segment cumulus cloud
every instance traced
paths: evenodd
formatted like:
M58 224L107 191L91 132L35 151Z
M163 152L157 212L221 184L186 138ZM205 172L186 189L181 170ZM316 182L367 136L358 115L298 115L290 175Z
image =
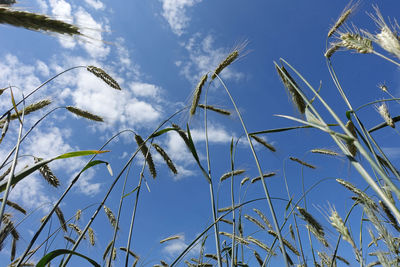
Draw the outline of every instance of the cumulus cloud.
M97 10L103 10L105 7L104 3L98 0L85 0L86 4L87 4L91 7Z
M188 245L185 241L185 235L182 234L180 239L177 239L169 241L163 249L163 252L167 254L167 255L171 257L179 255ZM200 253L201 246L200 245L196 245L187 253L190 255L196 255Z
M103 40L102 33L109 25L103 25L103 23L98 22L93 18L91 14L81 7L80 6L75 14L76 23L81 28L81 32L84 36L88 36L90 39L86 38L85 40L80 40L79 42L90 56L97 59L103 59L110 53L110 48L104 44Z
M201 75L210 71L214 70L219 64L230 53L229 49L224 48L220 47L215 47L213 35L208 35L204 37L200 34L195 34L185 43L183 45L187 51L189 55L189 59L182 61L177 61L176 65L181 68L181 73L191 82L197 82ZM235 69L230 66L221 72L221 76L225 79L229 79L238 80L243 78L244 74L234 70Z
M134 94L135 95L137 96L150 97L154 98L157 97L161 89L153 84L138 82L133 82L130 84L130 88Z
M172 30L175 34L179 36L183 34L186 27L187 27L190 20L186 13L186 9L196 4L201 2L203 0L160 0L162 3L163 12L162 14L169 24Z
M12 193L10 195L10 199L18 202L22 203L21 206L27 209L31 209L41 207L45 209L45 211L48 210L51 204L55 200L47 193L49 192L45 193L46 189L43 183L43 179L42 179L36 175L31 175L27 178L22 180L12 189Z

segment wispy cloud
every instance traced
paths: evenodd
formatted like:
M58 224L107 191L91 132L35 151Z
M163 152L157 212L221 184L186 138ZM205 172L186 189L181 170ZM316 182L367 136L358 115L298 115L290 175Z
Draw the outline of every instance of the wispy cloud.
M192 36L188 41L182 44L188 53L188 60L181 60L176 62L176 65L181 68L181 73L191 82L196 82L201 76L210 71L213 71L226 56L231 52L229 48L216 47L214 43L214 37L210 34L204 37L199 33ZM243 73L237 71L231 66L222 71L221 76L225 79L229 79L238 80L244 77Z
M103 10L105 7L104 3L102 1L98 0L85 0L85 3L89 5L91 7L97 10Z
M172 30L175 34L179 36L183 34L186 27L187 27L190 20L189 16L186 14L187 8L191 7L196 4L201 2L203 0L160 0L162 3L163 12L162 14L169 24Z

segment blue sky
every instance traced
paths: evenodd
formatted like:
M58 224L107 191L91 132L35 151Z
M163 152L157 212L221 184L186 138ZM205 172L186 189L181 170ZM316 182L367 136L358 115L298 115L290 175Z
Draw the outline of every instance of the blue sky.
M39 33L6 25L0 25L0 87L17 86L14 95L19 99L44 81L63 70L78 65L94 65L104 69L120 83L122 91L113 90L85 69L73 70L61 76L33 95L28 104L47 97L53 99L52 107L72 105L104 117L105 122L100 124L78 118L63 110L56 111L37 128L22 145L21 155L31 155L46 158L74 150L96 149L120 130L131 129L145 137L173 112L191 103L192 93L201 76L212 70L236 47L246 44L239 58L221 74L238 105L250 132L299 125L294 122L273 115L280 114L299 116L278 77L273 62L282 57L300 71L316 89L322 83L321 94L344 121L346 108L330 77L324 56L327 32L348 2L344 1L248 1L161 0L116 2L105 0L36 0L19 2L14 8L45 14L77 25L86 37L73 37ZM145 172L148 188L141 191L131 248L141 256L140 266L152 266L161 260L172 261L211 221L211 210L207 183L177 134L169 133L155 141L167 151L178 168L179 174L175 176L168 171L160 156L153 152L159 174L155 181ZM309 153L312 148L327 148L340 152L329 136L315 129L308 129L262 135L278 149L273 153L256 144L263 172L273 171L278 174L267 182L272 196L288 199L283 177L286 173L291 193L297 200L302 194L302 177L306 188L325 178L332 178L320 183L307 197L309 211L327 228L328 240L334 243L337 235L324 214L333 204L343 217L351 205L350 194L340 187L333 178L344 178L365 189L365 184L343 156L335 159ZM395 97L400 94L399 69L392 64L373 55L361 55L346 50L333 55L332 62L349 99L354 107L379 99L388 97L377 87L384 82ZM218 185L219 176L230 170L229 140L242 136L236 150L235 167L246 170L245 176L257 177L257 170L248 147L237 115L226 117L210 113L208 121L213 179L219 207L230 206L230 189L228 180ZM61 181L60 189L50 188L37 173L16 186L11 192L11 198L33 213L17 227L23 235L18 245L17 256L22 252L43 217L67 186L72 176L84 166L86 159L76 158L50 163L51 167ZM87 171L61 206L66 218L73 216L77 209L88 207L79 226L83 227L94 211L92 204L98 204L113 179L102 165ZM399 2L362 1L349 21L373 34L379 30L366 12L373 13L372 4L378 4L384 18L398 18ZM98 157L110 163L115 176L136 149L132 133L125 133L108 147L111 152ZM101 263L102 253L112 237L112 230L102 210L93 226L98 243L93 247L83 242L79 250ZM398 132L387 127L374 136L395 163L400 158ZM189 122L202 163L206 164L203 114L199 112ZM132 194L125 202L116 247L125 246L134 198ZM210 89L207 103L233 111L233 107L222 87L215 82ZM368 128L383 121L372 106L359 113ZM6 155L15 142L18 125L15 121L0 149L0 155ZM139 157L129 173L128 191L136 188L143 159ZM116 214L122 188L122 178L112 192L106 203ZM250 184L245 195L241 192L242 201L265 196L260 184ZM246 220L245 233L264 240L272 239ZM289 156L301 158L317 166L317 170L302 169L300 165L288 160ZM242 212L256 216L251 208L256 207L271 218L265 201L259 201ZM172 120L184 128L189 119L188 112L184 112ZM287 202L276 200L274 204L281 222ZM182 234L182 239L159 245L159 240L174 234ZM0 106L4 111L11 106L7 91L0 99ZM355 264L348 244L343 243L339 255L347 256ZM0 254L0 262L9 262L9 241ZM26 117L27 129L47 111ZM215 253L212 231L205 246L207 253ZM66 246L60 232L50 248ZM31 156L21 157L18 169L34 162ZM251 267L257 264L250 250L245 260ZM397 115L400 110L393 101L388 106L392 115ZM272 258L271 266L281 266L282 257ZM354 236L358 234L359 215L356 211ZM316 104L328 121L332 120L320 104ZM198 247L188 254L189 258L198 256ZM122 265L123 253L117 257L116 267ZM300 227L306 240L304 222L300 221ZM59 226L55 219L49 232ZM15 222L24 218L15 212ZM242 175L235 182L238 189ZM32 260L38 260L43 250ZM288 235L287 227L282 234Z

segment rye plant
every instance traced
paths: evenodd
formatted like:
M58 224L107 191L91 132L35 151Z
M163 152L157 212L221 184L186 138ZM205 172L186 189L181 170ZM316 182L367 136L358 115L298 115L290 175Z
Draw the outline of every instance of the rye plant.
M30 97L53 80L66 72L77 71L88 71L103 81L113 90L123 90L115 79L101 68L93 66L76 66L59 73L16 100L15 89L11 85L1 91L10 90L10 107L0 117L2 132L0 142L7 139L11 124L19 130L15 145L0 164L1 173L0 249L10 246L10 266L26 266L32 264L46 266L58 260L60 267L69 265L72 257L79 257L94 266L117 264L123 266L146 265L146 257L135 252L131 247L138 246L132 240L136 228L137 210L141 203L142 186L147 186L147 175L157 181L160 171L159 162L153 160L158 153L172 174L178 174L178 169L161 144L167 132L179 135L198 168L197 174L204 176L204 184L209 187L210 223L171 263L162 258L157 266L268 266L277 261L283 266L334 266L356 262L361 266L400 266L400 240L397 236L400 231L400 212L397 206L400 196L400 173L371 134L390 126L394 131L400 116L392 117L387 106L388 102L400 103L383 84L379 87L389 95L387 99L373 100L359 107L353 107L335 71L333 60L337 52L349 50L361 54L374 54L398 67L400 55L399 24L389 27L377 7L371 17L378 27L377 34L346 23L357 7L357 3L347 6L327 34L326 63L334 84L348 110L334 110L319 88L315 88L297 69L283 58L273 63L277 72L276 79L280 79L300 116L276 115L294 123L292 127L267 129L261 124L255 129L249 130L239 108L240 104L223 78L223 72L243 54L243 47L236 48L215 68L202 76L194 90L190 104L167 117L149 135L141 135L131 129L119 131L96 149L68 152L46 160L32 155L33 163L17 172L17 166L21 158L20 151L26 137L53 112L68 112L94 123L104 123L103 117L73 106L59 106L48 110L53 101L45 99L32 103ZM293 195L286 174L287 167L300 168L303 180L308 171L318 172L318 167L306 158L288 155L284 163L282 188L286 188L287 196L272 197L270 193L270 179L277 175L276 166L269 166L259 159L261 153L273 154L279 151L262 136L269 134L313 128L330 137L339 149L312 148L309 153L334 160L345 160L363 177L366 187L363 191L347 179L333 178L321 179L308 188L303 187L301 196ZM29 215L22 206L9 200L13 187L36 171L52 186L57 188L61 182L48 165L52 161L92 155L77 174L71 177L69 184L41 221L32 237L24 237L28 242L21 252L17 251L17 243L21 238L18 227L21 222L13 220L12 210L27 216L22 220L30 220ZM224 174L215 173L209 138L209 113L224 117L233 115L231 110L208 103L208 95L213 93L211 87L224 91L242 130L242 135L231 139L229 150L230 169ZM85 171L99 164L104 165L113 179L99 201L89 206L95 209L88 219L82 217L82 213L89 214L89 207L77 206L75 214L64 214L62 206L70 193ZM81 35L78 27L41 15L0 7L0 22L27 29L73 35ZM344 193L352 193L352 205L344 214L340 214L333 202L318 214L310 210L309 194L324 182L339 183ZM127 134L135 144L135 148L119 169L112 171L110 162L96 158L100 154L107 159L108 146L123 134ZM104 229L96 229L94 221L108 220L112 234L100 259L84 253L83 242L96 246L96 233ZM368 130L358 114L365 108L376 109L382 118L380 124ZM205 147L198 146L192 136L191 123L203 114ZM248 155L254 163L245 169L239 168L241 159L236 154L239 145L245 143L248 148ZM118 209L111 208L108 204L117 183L123 183ZM26 132L25 117L43 110L47 111ZM222 208L218 201L221 187L228 187L230 205ZM182 239L182 234L174 234L157 241L162 245ZM258 187L264 192L262 197L252 198L247 190ZM349 252L344 255L343 241L350 245L354 259L348 260ZM198 257L192 259L186 255L197 246L201 248ZM276 201L283 201L286 205L285 210L277 210ZM57 217L59 228L51 228L51 219ZM138 182L134 188L127 187L128 178ZM350 217L357 209L361 211L359 220ZM257 177L246 176L250 169L255 170ZM189 115L184 123L177 116L183 114ZM129 200L133 202L130 210L123 204ZM121 223L122 218L130 221L129 226ZM381 46L382 52L377 51L375 45ZM128 235L118 235L123 229ZM211 238L213 245L206 245ZM105 217L97 216L104 211ZM255 145L263 149L256 150ZM360 223L359 227L351 224ZM372 262L369 257L376 257Z

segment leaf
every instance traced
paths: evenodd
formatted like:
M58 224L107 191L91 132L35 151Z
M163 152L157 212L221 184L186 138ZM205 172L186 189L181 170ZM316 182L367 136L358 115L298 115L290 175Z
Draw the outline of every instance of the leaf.
M44 165L54 160L55 159L48 159L50 160L46 160L40 161L32 166L31 167L25 168L18 173L12 178L11 185L13 185L17 183L24 178L32 173L37 170ZM7 182L0 185L0 192L2 192L6 189L7 183Z
M97 263L97 262L90 258L77 252L71 250L63 249L59 249L50 252L43 257L41 259L37 264L36 267L45 267L50 261L58 256L66 254L72 254L80 257L87 260L89 262L94 266L99 267L101 266Z
M149 137L152 138L153 138L161 135L172 130L177 130L174 128L165 128L165 129L158 131L154 133Z
M291 203L292 203L293 197L292 197L287 204L285 208L285 211L288 211L289 208Z
M16 113L16 115L21 124L23 124L21 119L19 115L19 112L16 105L15 99L13 93L11 86L10 89L11 99L13 106L13 107Z
M112 177L113 173L110 165L108 162L101 160L94 160L90 162L82 169L82 173L83 172L88 169L96 165L101 164L106 164L107 169Z
M107 150L104 151L92 150L86 150L82 151L79 151L69 152L61 155L53 159L62 159L74 157L83 156L91 155L96 154L100 154L108 152L111 152Z
M37 170L44 165L58 159L62 159L74 157L90 155L95 154L99 154L104 153L110 151L108 151L86 150L88 151L78 151L66 153L51 159L41 161L37 163L30 167L23 169L12 178L11 185L14 185L24 178L32 173ZM4 191L6 188L7 183L4 183L0 185L0 192Z
M135 188L130 192L124 195L122 198L124 198L130 195L136 191L139 187L138 186Z

